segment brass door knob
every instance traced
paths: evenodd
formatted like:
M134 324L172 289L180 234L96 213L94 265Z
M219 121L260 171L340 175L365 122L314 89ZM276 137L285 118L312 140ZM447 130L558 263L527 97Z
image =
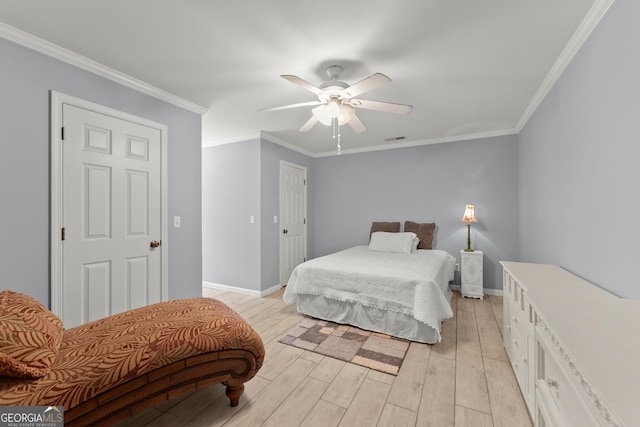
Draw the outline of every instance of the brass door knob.
M150 243L150 247L152 248L156 248L160 246L161 245L161 241L153 240Z

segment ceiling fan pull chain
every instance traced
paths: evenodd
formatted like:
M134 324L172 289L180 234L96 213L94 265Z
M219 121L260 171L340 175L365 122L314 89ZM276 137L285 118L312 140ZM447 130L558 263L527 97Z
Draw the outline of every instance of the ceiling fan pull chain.
M340 128L338 123L338 119L334 117L333 119L332 117L333 133L333 139L337 139L337 154L340 155L341 153L341 137Z

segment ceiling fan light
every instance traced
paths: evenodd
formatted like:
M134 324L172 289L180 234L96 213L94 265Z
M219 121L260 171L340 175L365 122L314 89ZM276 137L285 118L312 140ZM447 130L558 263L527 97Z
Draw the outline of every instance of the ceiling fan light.
M318 121L324 125L329 126L331 123L332 118L327 110L327 105L321 105L317 107L312 109L312 114Z
M340 113L340 106L339 101L331 99L333 100L329 100L326 106L327 111L331 118L337 118Z
M340 112L337 118L338 118L338 123L339 125L343 125L349 122L355 115L355 108L347 104L342 104L340 107Z
M327 104L321 105L313 109L312 108L312 113L315 118L321 123L328 126L331 125L333 118L337 118L339 116L341 109L338 101L334 100L328 100Z

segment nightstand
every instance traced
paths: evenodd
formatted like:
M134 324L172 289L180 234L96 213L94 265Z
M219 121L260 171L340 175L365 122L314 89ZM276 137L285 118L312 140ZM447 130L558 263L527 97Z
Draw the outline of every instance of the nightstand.
M461 294L465 297L483 299L483 252L476 250L471 253L461 249L460 253L461 259Z

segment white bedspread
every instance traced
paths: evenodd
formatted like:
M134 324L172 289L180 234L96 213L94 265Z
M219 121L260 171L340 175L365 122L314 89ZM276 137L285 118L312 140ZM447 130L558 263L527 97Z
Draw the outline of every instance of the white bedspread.
M448 286L449 281L453 279L455 268L455 258L445 251L437 250L420 250L412 254L405 254L369 251L367 246L357 246L336 253L310 260L297 266L292 273L283 297L287 304L295 303L297 294L314 295L402 313L411 316L435 329L440 340L440 324L442 320L453 316L449 301L451 293Z

